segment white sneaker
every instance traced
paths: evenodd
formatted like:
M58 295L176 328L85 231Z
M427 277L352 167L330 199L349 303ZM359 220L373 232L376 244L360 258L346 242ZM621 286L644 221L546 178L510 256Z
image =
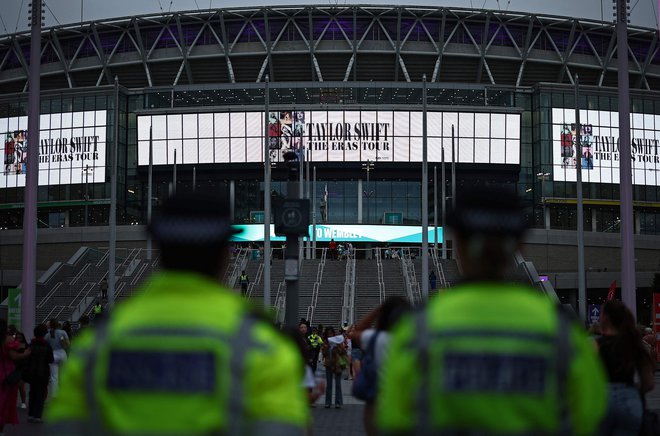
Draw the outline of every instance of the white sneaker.
M20 409L21 407L21 409L25 409L27 408L25 403L21 403Z

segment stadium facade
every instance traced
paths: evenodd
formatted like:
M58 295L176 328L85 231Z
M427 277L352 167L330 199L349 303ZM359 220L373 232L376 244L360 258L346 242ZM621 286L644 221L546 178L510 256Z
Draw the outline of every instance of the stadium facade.
M619 196L616 32L612 23L564 17L469 9L389 6L284 6L183 12L103 20L48 28L42 32L41 125L38 208L41 243L53 245L40 253L39 268L43 270L82 243L104 245L110 200L111 149L118 144L120 245L144 246L141 226L146 223L150 134L152 146L154 207L173 189L190 191L195 186L224 190L230 195L235 223L248 224L263 220L263 168L266 133L273 163L274 195L286 195L286 170L281 162L284 149L302 149L316 180L314 210L329 235L340 235L362 246L403 241L400 231L421 224L422 78L427 77L429 169L440 177L444 154L447 194L451 197L452 159L455 163L457 187L484 182L512 184L529 203L527 211L531 228L526 255L573 299L575 286L576 186L574 84L579 75L588 266L592 273L590 287L605 290L619 268ZM657 30L631 27L629 32L636 254L639 287L650 287L650 272L660 269L660 45ZM29 32L0 37L0 127L3 168L0 179L0 233L3 285L17 285L20 256L25 160L32 146L26 138ZM434 220L434 199L442 204L430 178L430 223ZM264 114L266 76L269 80L269 115ZM118 102L114 97L114 77L120 82Z

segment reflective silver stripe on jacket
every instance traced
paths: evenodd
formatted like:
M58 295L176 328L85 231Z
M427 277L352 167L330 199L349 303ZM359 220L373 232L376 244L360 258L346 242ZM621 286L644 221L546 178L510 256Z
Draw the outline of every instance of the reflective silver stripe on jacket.
M411 434L422 435L458 435L462 436L481 435L484 431L456 430L448 429L434 430L431 421L430 375L429 371L431 366L429 348L431 340L464 337L507 338L511 338L546 343L555 348L555 366L559 412L559 429L556 434L569 436L573 433L570 411L568 405L568 390L570 363L572 359L570 332L571 320L561 307L557 307L557 331L553 334L549 334L519 331L471 329L466 328L429 332L426 311L420 311L414 315L414 320L416 335L411 344L413 348L418 354L418 361L421 377L424 382L420 385L416 401L416 408L419 414L417 429ZM547 435L552 433L531 430L524 433L526 435ZM387 435L395 435L404 433L394 431L390 433L383 432Z
M243 318L236 332L231 334L211 329L192 327L143 327L127 330L122 333L143 336L155 336L208 338L226 342L232 353L229 365L230 381L227 416L229 420L225 431L212 432L207 434L216 435L236 435L253 434L296 435L305 433L301 428L282 423L257 421L244 423L246 402L246 397L243 392L243 384L245 380L245 359L248 351L258 349L267 350L270 345L252 340L251 330L258 321L253 317L248 315ZM83 422L70 421L49 426L49 434L60 435L104 435L109 434L104 423L95 390L96 385L94 377L100 351L107 342L109 324L107 320L96 328L95 340L91 349L80 353L85 362L84 376L86 397L89 410L89 419ZM254 432L253 429L272 429L273 433ZM149 436L140 432L138 436Z

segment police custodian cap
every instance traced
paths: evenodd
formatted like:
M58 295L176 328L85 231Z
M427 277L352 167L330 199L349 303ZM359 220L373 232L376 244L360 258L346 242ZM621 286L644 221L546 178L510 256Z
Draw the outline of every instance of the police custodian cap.
M184 193L178 193L164 201L159 211L155 212L148 229L155 241L165 244L190 245L210 245L225 242L233 235L242 232L231 226L230 208L229 201L225 195L215 192L188 192Z
M459 232L467 235L474 234L510 235L520 236L526 230L527 226L523 212L523 205L515 191L504 187L483 185L468 188L457 194L455 209L448 212L447 219L447 225Z

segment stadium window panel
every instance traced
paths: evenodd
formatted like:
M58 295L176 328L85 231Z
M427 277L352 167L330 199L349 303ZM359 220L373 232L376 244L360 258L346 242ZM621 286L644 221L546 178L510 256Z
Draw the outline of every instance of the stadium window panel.
M393 136L408 137L410 134L410 121L409 112L397 111L399 112L394 112L393 123Z
M227 163L230 161L229 156L230 147L229 146L229 138L214 138L214 148L215 152L214 163Z
M443 132L442 131L443 126L442 121L442 112L429 112L427 115L427 123L428 121L427 133L429 137L441 137Z
M148 140L149 136L150 129L152 126L152 116L139 116L137 122L137 131L138 139Z
M506 140L506 164L520 164L520 142L517 140Z
M198 141L197 139L183 139L183 148L181 162L185 164L195 164L199 162Z
M491 114L491 123L490 138L506 138L506 118L505 114Z
M167 115L167 140L179 140L183 138L182 125L182 114L176 114L172 115Z
M410 162L422 162L422 146L423 146L421 137L410 137Z
M506 139L520 139L521 135L521 116L517 114L506 114Z
M410 112L410 137L421 137L423 129L422 126L422 112Z
M469 138L467 137L473 138L475 133L474 130L474 113L459 113L459 123L458 134L460 138Z
M486 138L474 138L474 163L491 163L490 148L490 140ZM503 153L501 158L504 158Z
M152 136L154 140L167 139L167 115L156 115L152 117Z
M394 141L393 148L393 155L394 161L399 162L410 162L410 137L406 136L404 137L394 137L393 140ZM429 139L429 148L432 141ZM430 153L430 147L429 150Z
M182 161L182 147L183 141L180 139L168 139L167 144L167 164L172 165L176 163L181 165Z
M246 134L245 127L245 113L238 112L236 113L230 113L230 136L233 140L239 138L245 138Z
M428 162L440 162L442 159L441 151L442 147L442 138L438 137L430 137L427 144L428 150Z
M209 113L204 114L199 114L198 123L199 130L198 135L199 133L199 138L213 138L214 133L213 130L214 126L213 119L213 114Z
M475 113L475 137L480 138L489 138L491 133L490 131L491 119L491 114L487 113Z
M198 132L197 118L197 114L184 114L182 121L182 138L186 138L190 139L199 137Z
M199 157L198 161L200 164L205 163L214 163L214 147L212 138L199 138Z
M457 142L458 146L457 155L457 162L466 163L474 163L474 138L470 137L468 138L464 137L460 137Z
M507 163L506 154L506 141L503 139L499 139L495 138L490 140L490 162L495 163L502 164Z
M232 137L230 140L230 161L233 163L241 163L246 162L246 137Z
M250 137L246 139L247 149L246 162L263 162L263 144L261 138L255 137Z
M229 113L214 113L214 138L229 138Z

